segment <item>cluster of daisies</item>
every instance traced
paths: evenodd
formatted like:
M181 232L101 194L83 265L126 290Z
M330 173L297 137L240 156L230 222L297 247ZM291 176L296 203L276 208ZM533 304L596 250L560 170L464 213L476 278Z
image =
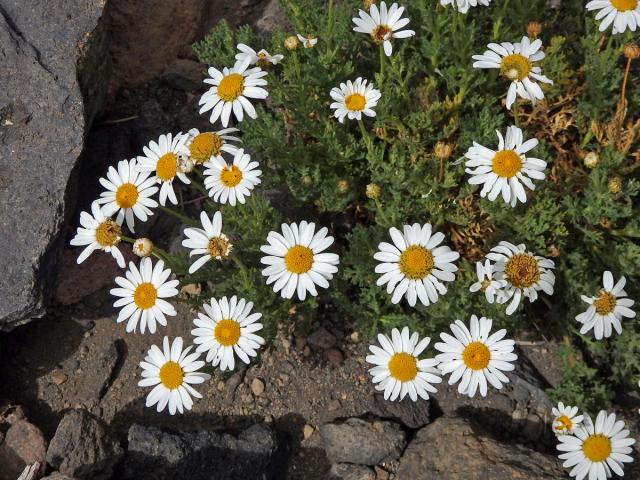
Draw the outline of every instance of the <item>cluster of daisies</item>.
M132 243L133 252L141 258L139 265L132 261L111 292L119 309L117 323L126 322L126 332L153 333L177 312L169 300L178 295L179 282L165 265L164 254L147 238L132 239L123 234L123 225L134 235L136 221L144 222L158 210L178 202L173 182L194 183L216 204L242 205L261 181L260 167L243 148L230 123L258 116L253 102L267 98L267 70L285 58L239 43L235 65L220 70L211 67L204 82L210 86L200 99L200 113L207 113L212 124L220 122L223 129L163 135L143 147L143 155L117 163L99 182L105 189L87 212L81 212L79 229L70 244L84 247L78 258L79 264L97 250L109 252L123 269L126 265L119 246L122 241ZM457 319L440 337L434 358L420 358L431 342L406 328L378 335L378 345L371 345L367 359L375 387L388 400L428 398L445 375L463 396L486 396L490 386L498 390L510 381L504 373L514 370L514 344L504 329L491 333L493 320L473 315L468 325ZM142 363L141 387L152 387L145 404L174 413L192 409L193 399L202 397L195 387L211 377L200 371L206 363L224 370L234 370L237 359L248 364L263 345L261 317L250 300L234 297L211 298L193 320L193 344L185 348L181 337L163 339L162 348L153 344ZM447 285L455 280L459 254L444 244L445 236L427 223L389 229L390 242L381 242L375 255L378 286L384 287L395 305L405 298L409 306L433 304L447 292ZM280 231L270 231L262 248L265 282L284 298L303 301L328 285L338 270L339 256L328 251L335 241L326 228L303 221L281 225ZM552 428L559 434L561 455L572 476L604 479L613 472L621 474L633 441L615 415L601 411L594 424L574 408L559 405ZM474 143L465 154L469 184L482 185L480 195L494 202L499 196L512 207L527 201L527 190L535 190L534 180L544 180L546 163L527 154L539 144L536 139L525 140L521 129L509 125L504 135L499 130L496 150ZM540 291L552 296L555 282L554 261L530 252L525 246L502 241L488 252L485 261L476 264L477 281L471 285L470 292L483 292L488 303L506 304L506 314L513 314L525 296L532 303ZM482 55L474 55L474 68L496 68L509 83L505 106L510 109L518 96L533 103L545 97L539 83L552 83L534 63L544 59L540 41L523 37L519 43L491 43ZM603 275L603 287L592 297L582 297L590 307L576 318L583 334L593 330L597 340L621 331L621 318L635 316L624 288L624 276L616 284L610 271ZM200 212L200 225L184 229L183 246L190 250L190 273L234 255L230 237L224 233L222 211L210 213ZM386 56L392 55L394 40L413 36L402 6L371 3L353 19L354 31L367 34ZM382 92L360 76L354 81L349 80L330 91L332 114L341 122L373 117ZM615 33L636 27L639 20L636 0L601 0L588 3L587 9L600 9L601 29L613 23ZM287 37L286 48L314 48L318 41L314 35ZM488 6L491 0L441 0L442 5L452 5L465 14L471 6Z
M565 406L561 401L552 411L553 417L552 428L558 439L557 449L562 452L558 457L563 460L563 467L570 469L570 476L580 480L587 478L591 480L605 480L612 477L612 472L620 476L624 475L623 465L633 461L631 454L636 441L632 438L623 421L616 419L616 415L602 410L598 413L595 422L586 414L578 414L578 407L572 406Z

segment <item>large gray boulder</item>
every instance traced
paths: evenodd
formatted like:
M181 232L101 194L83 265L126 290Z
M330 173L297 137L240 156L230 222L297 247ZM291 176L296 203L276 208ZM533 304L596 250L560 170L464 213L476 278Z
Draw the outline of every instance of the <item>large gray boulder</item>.
M130 427L128 434L128 447L121 478L139 479L143 477L164 480L188 478L192 480L202 480L214 478L221 480L260 480L284 478L277 461L276 454L278 448L275 433L264 425L254 425L234 435L227 433L221 434L205 430L190 432L169 431L135 424Z
M70 211L68 199L72 197L74 182L70 182L83 149L84 136L104 96L109 75L108 32L103 0L0 0L0 43L2 50L0 69L0 193L0 265L4 266L0 282L0 330L8 330L35 317L42 316L47 298L54 290L49 283L54 277L62 237L59 232L66 216Z

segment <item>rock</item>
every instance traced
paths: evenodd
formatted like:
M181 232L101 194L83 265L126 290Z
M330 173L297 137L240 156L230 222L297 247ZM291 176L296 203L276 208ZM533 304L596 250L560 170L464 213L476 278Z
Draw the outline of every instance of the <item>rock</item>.
M251 388L253 395L258 396L259 396L264 392L265 388L265 386L264 381L258 378L254 378L251 383Z
M303 439L308 439L315 431L314 427L308 424L305 424L303 428Z
M321 327L313 332L307 339L308 344L315 349L324 350L332 348L336 343L336 337L331 333L323 327Z
M56 385L61 385L65 383L68 379L68 377L65 373L60 370L54 370L51 374L51 382Z
M120 459L124 453L118 442L97 418L84 410L70 410L63 418L58 427L46 453L46 460L54 468L58 469L62 474L80 479L86 479L97 480L110 478L114 466Z
M58 472L52 472L49 476L45 477L44 477L40 480L76 480L75 478L69 477Z
M183 432L171 432L152 427L146 427L135 424L130 427L128 435L128 449L123 468L124 478L139 479L141 472L145 472L146 477L158 480L185 478L186 471L190 480L211 479L213 471L217 480L237 479L256 480L266 478L282 478L282 472L278 472L274 460L277 444L275 434L266 426L254 425L242 431L236 436L229 434L220 434L209 431Z
M324 351L323 356L328 363L332 366L336 368L340 367L344 360L344 355L339 349L335 348L331 348Z
M329 476L330 480L375 480L376 476L373 470L369 467L344 463L332 465Z
M279 0L268 0L260 18L256 21L255 25L258 30L265 33L272 32L277 28L281 27L284 31L288 25L287 21Z
M399 458L406 444L406 435L397 424L386 421L369 422L356 418L351 418L340 424L326 424L321 426L319 430L328 458L334 463L350 463L362 465L374 465Z
M139 86L162 73L169 64L182 55L189 55L191 43L202 37L222 18L234 26L244 23L254 23L262 18L266 8L268 17L262 22L263 28L278 24L282 14L272 0L247 0L240 2L229 2L229 0L176 0L169 2L162 0L147 0L143 2L132 2L128 0L111 0L112 30L113 41L111 47L113 59L113 76L111 90L115 91L121 85L129 87Z
M24 419L20 419L12 423L10 427L6 432L4 440L0 446L0 480L14 480L20 476L27 466L37 463L41 466L35 470L41 474L44 472L44 463L47 446L47 442L39 428Z
M394 420L411 429L417 429L426 425L431 421L430 408L430 402L419 398L417 402L413 402L407 395L402 401L392 401L384 400L383 393L375 393L372 411L378 417Z
M81 264L77 264L76 260L81 250L75 249L64 249L62 257L62 264L57 279L57 287L55 293L55 301L63 305L71 305L104 288L115 286L114 277L122 275L122 271L110 255L102 255L96 254L92 255ZM127 263L136 259L128 245L122 245L120 249Z
M67 204L67 199L72 198L76 183L75 168L82 151L84 136L104 96L110 65L107 48L107 32L104 0L0 0L0 41L3 57L0 73L0 180L0 264L5 267L0 284L0 330L9 330L45 313L45 307L54 289L44 288L54 284L63 237L60 233L65 217L73 206Z
M119 358L118 348L116 342L111 342L102 348L104 349L95 357L93 361L84 368L84 373L80 379L78 385L78 398L85 403L92 401L99 402L111 383L114 371L118 362Z
M553 440L553 434L550 428L552 405L547 395L541 389L517 376L509 374L510 382L500 390L489 388L486 399L477 395L473 398L461 395L457 391L457 385L451 386L445 381L438 385L438 392L431 397L436 407L446 416L458 416L471 419L480 423L494 435L503 439L511 439L515 438L540 444L551 444Z
M481 480L492 479L509 480L513 479L542 480L550 480L565 478L566 474L557 458L534 451L513 442L502 443L488 436L486 432L471 424L467 419L442 417L418 431L401 458L396 476L397 480Z

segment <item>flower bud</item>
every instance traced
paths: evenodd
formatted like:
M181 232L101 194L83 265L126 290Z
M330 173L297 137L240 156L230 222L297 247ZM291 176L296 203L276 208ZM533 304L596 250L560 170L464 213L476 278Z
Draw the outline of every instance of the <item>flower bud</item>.
M363 5L366 10L369 10L372 5L376 3L376 0L363 0Z
M349 188L349 184L348 181L344 180L340 180L338 183L337 187L339 192L341 193L345 193L347 192Z
M381 189L379 185L374 183L371 183L366 186L366 190L365 193L368 198L373 200L378 199L380 198L381 190Z
M628 44L624 46L624 48L623 52L626 58L630 59L630 60L639 58L640 56L640 46L639 46L635 44Z
M542 31L542 25L540 22L532 21L528 23L526 27L526 31L528 36L535 39L538 38Z
M599 157L598 153L594 152L589 152L584 158L583 162L586 167L592 169L596 167L598 165L599 161Z
M293 36L288 36L284 41L284 47L288 50L293 51L291 50L296 50L298 47L300 42L296 36L292 35Z
M439 159L445 160L451 157L453 153L455 146L452 144L438 141L434 147L434 155Z
M153 242L147 238L139 238L135 240L132 248L134 254L140 257L148 257L153 252L154 246Z

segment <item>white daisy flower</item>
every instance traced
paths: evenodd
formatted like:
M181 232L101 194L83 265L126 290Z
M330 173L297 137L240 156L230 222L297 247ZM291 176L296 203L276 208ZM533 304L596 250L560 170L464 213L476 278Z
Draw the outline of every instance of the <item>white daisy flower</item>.
M613 24L613 34L617 34L625 32L627 28L634 32L640 23L640 2L637 0L593 0L586 4L587 11L599 10L595 18L597 20L602 20L599 26L599 31L603 31Z
M80 222L81 226L77 228L77 233L69 243L74 246L86 246L77 259L78 264L82 263L94 250L100 250L111 253L114 258L122 269L127 265L122 254L117 247L121 240L122 233L121 224L104 215L97 201L94 201L91 205L91 214L83 211L80 215Z
M282 54L270 55L264 48L258 52L245 44L241 43L236 46L239 51L235 56L236 60L243 62L248 59L251 66L255 64L262 68L265 68L269 66L278 64L284 57Z
M359 18L352 19L356 26L352 29L356 32L370 34L374 43L379 45L383 45L384 51L387 56L392 55L392 44L390 40L400 38L407 38L416 34L413 30L400 30L411 21L407 18L401 18L405 8L394 2L388 10L385 1L381 1L379 9L375 3L369 7L369 13L359 9Z
M176 177L186 184L191 183L187 176L183 173L179 167L179 159L184 154L185 150L184 146L188 136L178 133L175 137L170 133L165 135L160 136L158 142L151 141L148 146L143 147L144 156L137 157L137 170L143 172L155 172L154 180L161 184L159 197L160 205L165 205L168 198L171 203L175 205L178 201L173 188L173 182Z
M484 292L487 302L493 304L496 296L500 299L502 293L501 289L506 285L506 281L502 280L496 280L494 277L493 267L489 260L486 260L483 266L482 262L476 262L476 270L478 281L470 286L470 292L475 292L480 291Z
M201 97L199 102L201 114L211 110L210 121L213 125L220 118L223 126L227 128L232 111L238 123L243 121L245 111L251 118L256 118L257 114L249 99L265 99L268 95L267 90L262 87L267 85L267 81L262 77L266 76L267 72L258 67L248 68L250 64L249 59L239 61L230 69L225 67L222 72L211 66L208 70L209 77L203 82L213 86Z
M214 158L223 159L222 153L224 152L234 156L239 148L230 142L241 142L241 138L228 134L240 131L235 128L228 128L220 130L216 132L211 131L201 132L198 129L194 128L188 131L185 144L187 157L195 164L203 164Z
M98 204L103 204L102 209L107 216L112 216L117 212L116 221L121 224L125 221L130 231L134 233L135 217L145 222L149 216L153 215L151 208L156 208L159 204L150 197L158 191L155 179L150 177L148 172L143 173L138 171L136 159L129 160L123 160L117 163L117 170L110 165L107 174L107 179L100 177L99 182L108 190L101 193L101 198L97 199Z
M471 185L483 184L480 193L481 197L494 201L501 194L504 201L515 207L518 201L525 203L527 198L524 186L532 190L536 190L532 180L544 180L545 174L546 162L540 159L526 156L524 155L539 144L537 139L530 139L524 142L522 130L515 126L509 126L504 139L500 132L496 131L499 141L498 150L494 151L475 142L466 153L465 171L472 176L468 180Z
M452 385L459 382L458 393L473 397L478 390L484 398L487 394L487 382L497 389L501 389L503 385L509 382L509 378L502 372L514 370L513 362L517 359L517 355L513 353L515 342L511 340L503 340L507 332L504 328L490 335L493 320L482 317L478 319L476 315L471 315L470 330L461 320L456 320L450 327L454 337L443 331L440 336L444 343L435 343L435 349L443 353L436 355L436 359L443 374L451 373L448 383Z
M380 91L376 89L365 79L358 77L354 82L348 81L332 89L330 94L334 101L329 107L335 109L334 116L338 119L340 123L343 123L345 118L361 120L363 114L369 117L374 117L376 114L373 109L377 104L381 96Z
M283 298L291 299L295 292L301 301L305 300L308 291L313 297L317 295L316 285L322 288L328 288L329 282L338 269L339 258L337 254L331 253L322 253L333 244L334 240L333 236L327 236L328 230L325 226L315 233L315 224L303 221L298 224L282 224L282 234L272 231L267 236L268 245L261 246L261 251L268 255L261 258L261 263L268 265L261 273L267 277L267 285L273 283L274 292L280 292Z
M501 241L498 246L492 248L487 258L495 262L494 266L495 278L499 280L505 280L506 284L502 290L503 294L498 302L503 303L512 300L506 310L507 315L511 315L519 305L522 296L527 297L531 303L538 298L538 290L552 296L555 282L555 275L551 270L556 267L553 261L529 252L524 244L514 245L505 241Z
M578 415L578 407L566 406L561 402L559 402L558 406L552 408L552 413L554 417L552 424L552 429L556 435L560 435L573 434L575 429L581 425L584 419L584 415Z
M633 462L633 458L630 456L635 439L631 438L629 430L625 429L624 421L616 420L616 415L602 410L597 414L595 425L587 415L584 424L576 429L573 435L563 435L558 438L559 442L557 449L563 453L558 456L564 461L563 466L571 469L569 475L577 480L582 480L588 477L591 480L606 480L612 476L612 472L620 476L624 476L623 463Z
M125 273L126 277L116 277L115 281L118 287L110 290L111 294L120 298L114 303L114 307L118 308L122 307L117 318L117 323L127 320L126 332L135 332L139 321L140 323L140 331L144 334L147 327L150 333L156 333L156 323L166 327L166 315L175 317L176 311L172 305L164 299L178 295L178 280L167 281L172 273L170 269L164 269L164 261L158 260L154 267L151 257L141 258L139 270L133 262L129 262L129 268Z
M226 259L230 253L233 247L228 237L221 232L222 226L222 215L218 210L210 220L206 212L201 211L200 218L203 229L197 228L185 228L184 233L187 238L182 241L182 245L187 248L191 249L190 256L199 255L203 255L191 264L189 271L190 274L194 273L208 261L212 259L221 260Z
M241 204L245 204L245 197L248 197L255 186L261 183L260 176L262 172L257 169L259 163L255 161L251 161L250 155L245 153L244 149L240 149L235 153L232 165L228 165L222 158L213 157L210 161L205 164L204 177L204 185L207 189L211 198L215 201L223 204L228 203L232 206L235 206L237 202Z
M298 40L302 43L304 48L308 49L312 48L317 44L318 40L314 35L309 35L305 36L298 34L297 35Z
M593 329L597 341L612 336L612 326L618 334L622 334L622 327L621 323L622 317L633 318L637 315L630 307L634 306L634 301L628 297L624 289L626 282L624 275L614 286L613 274L609 271L605 271L603 275L603 284L604 288L600 289L594 297L581 296L582 300L589 304L589 308L584 312L574 317L577 321L583 324L580 331L582 335Z
M479 5L488 6L490 5L491 0L440 0L441 6L453 5L459 12L463 13L467 13L470 7L475 7Z
M532 65L533 63L542 60L545 56L540 49L542 42L538 38L532 42L528 37L523 37L521 41L516 43L504 42L500 44L494 43L488 44L488 49L481 55L473 55L474 62L472 67L481 69L490 68L499 69L502 76L511 82L507 93L506 106L509 110L515 101L517 95L531 101L534 105L539 100L543 99L544 95L541 88L535 81L552 84L552 80L543 75L540 67Z
M438 391L432 384L441 382L442 378L437 367L438 362L434 359L419 359L420 354L426 349L430 341L428 336L419 341L419 335L415 331L410 337L408 327L403 327L402 332L394 328L390 337L382 334L377 335L381 348L376 345L370 345L369 349L373 355L366 356L366 361L375 366L369 370L376 390L384 392L384 399L393 401L397 399L402 400L408 393L412 401L417 401L419 397L429 400L429 392L434 393Z
M206 362L199 360L200 353L189 353L193 347L190 346L183 350L183 341L181 337L176 337L170 346L168 337L163 338L163 350L154 345L149 349L144 361L140 362L140 366L143 370L141 375L143 379L137 384L141 387L154 387L146 397L146 407L157 405L157 412L161 412L168 404L169 414L174 415L177 411L182 414L186 410L192 410L193 402L191 397L202 398L201 394L192 387L192 385L200 384L209 379L210 375L198 371Z
M206 352L206 361L211 362L214 367L220 365L221 370L233 370L235 366L234 352L245 364L250 364L250 357L256 357L258 349L265 343L264 339L255 333L263 328L262 324L257 322L261 317L262 313L251 313L254 303L233 296L230 300L224 297L218 300L212 298L209 304L205 303L203 307L206 313L198 313L198 318L192 321L197 328L191 331L199 353Z
M373 257L381 263L376 266L375 272L383 275L377 281L378 287L387 284L387 293L392 294L392 303L398 304L404 295L411 306L415 306L418 298L426 306L438 301L438 295L444 295L448 291L443 282L451 282L455 280L454 272L459 269L452 263L460 257L458 253L453 251L447 246L439 246L446 236L439 232L433 233L431 224L420 225L416 223L412 225L405 225L402 232L393 227L389 231L393 244L382 242L378 245L379 250Z

